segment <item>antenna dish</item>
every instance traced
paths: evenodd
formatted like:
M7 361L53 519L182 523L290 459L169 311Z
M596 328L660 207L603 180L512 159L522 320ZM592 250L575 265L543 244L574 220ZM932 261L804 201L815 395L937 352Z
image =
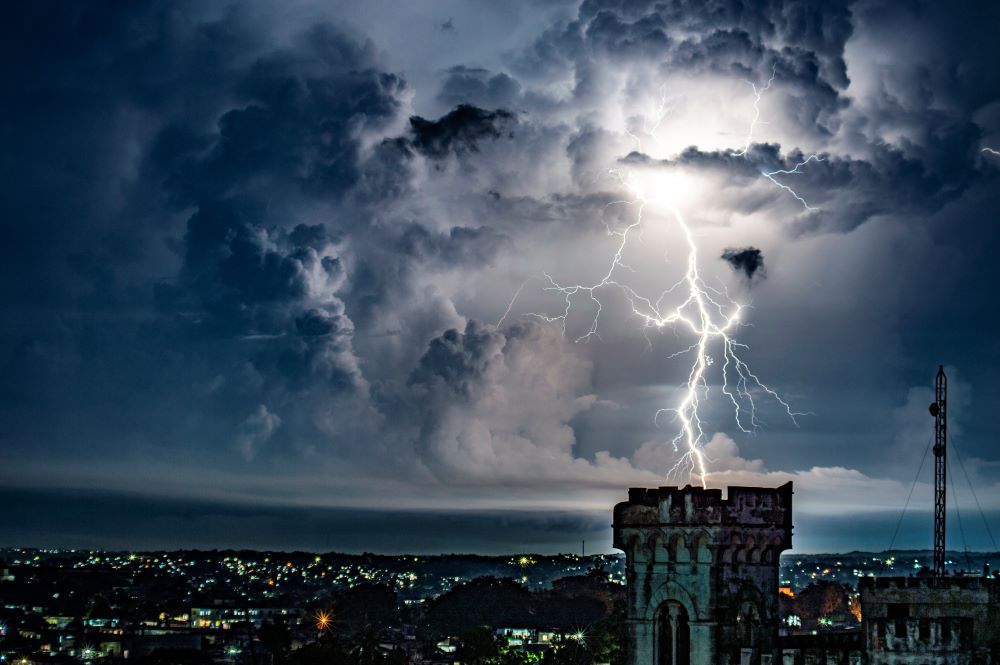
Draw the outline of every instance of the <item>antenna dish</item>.
M939 405L935 402L930 404L929 409L930 415L936 418L940 412Z

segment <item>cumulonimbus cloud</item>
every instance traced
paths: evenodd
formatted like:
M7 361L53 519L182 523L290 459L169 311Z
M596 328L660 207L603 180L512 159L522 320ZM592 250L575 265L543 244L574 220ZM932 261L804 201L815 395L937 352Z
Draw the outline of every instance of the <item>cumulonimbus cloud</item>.
M330 468L331 485L346 473L416 487L518 487L535 501L551 487L607 488L658 482L668 446L653 449L652 418L640 413L599 443L581 435L582 423L611 430L611 404L636 385L669 399L669 380L648 377L674 349L626 345L637 329L609 303L609 335L586 348L572 346L552 327L524 314L551 304L529 279L552 267L589 279L630 211L613 203L632 196L608 170L683 171L701 186L706 249L722 280L733 279L717 257L758 282L767 248L769 278L759 291L799 282L794 243L829 243L855 261L876 241L893 232L928 243L945 235L925 221L996 183L1000 168L980 154L982 139L1000 133L985 93L942 87L950 98L937 100L900 56L882 69L850 59L881 26L879 12L845 3L720 3L587 0L547 25L526 27L518 46L484 67L460 58L436 71L437 88L418 90L379 53L386 47L330 19L296 18L278 29L258 15L199 8L167 14L150 5L63 7L52 15L26 4L5 8L11 38L0 41L9 69L9 103L2 109L10 176L2 181L3 358L12 446L109 457L136 442L190 456L210 447L216 464L235 459L249 473L279 459L297 473ZM875 474L821 465L809 471L775 472L751 450L744 457L714 438L718 481L774 483L788 476L831 488L835 482L879 483ZM761 173L789 169L815 153L819 158L788 179L816 210L806 209ZM962 65L985 91L996 59L987 53ZM829 306L824 298L794 301L796 322ZM675 247L651 247L659 271L676 267ZM801 338L769 340L775 345L820 344L815 330ZM499 320L516 292L520 298L501 328L485 322ZM755 95L769 81L757 104L761 120L750 133ZM779 308L759 292L761 318ZM796 375L773 353L774 370ZM859 328L853 313L837 325Z

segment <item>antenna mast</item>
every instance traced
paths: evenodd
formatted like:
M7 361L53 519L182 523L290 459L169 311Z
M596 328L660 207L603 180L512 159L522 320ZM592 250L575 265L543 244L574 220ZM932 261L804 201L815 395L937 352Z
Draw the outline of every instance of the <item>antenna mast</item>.
M933 574L937 576L945 576L946 491L947 435L947 379L942 366L939 367L935 382L935 400L930 406L930 413L935 419L935 442L933 450L935 457L934 498L934 543Z

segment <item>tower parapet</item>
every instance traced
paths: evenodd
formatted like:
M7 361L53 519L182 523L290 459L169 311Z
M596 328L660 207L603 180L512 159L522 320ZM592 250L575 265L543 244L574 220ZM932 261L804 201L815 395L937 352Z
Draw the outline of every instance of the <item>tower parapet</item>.
M765 665L775 661L779 620L777 601L779 554L792 546L792 483L776 488L730 487L724 500L721 490L690 487L630 488L628 501L614 506L614 546L626 553L628 657L628 665L713 665L732 662Z

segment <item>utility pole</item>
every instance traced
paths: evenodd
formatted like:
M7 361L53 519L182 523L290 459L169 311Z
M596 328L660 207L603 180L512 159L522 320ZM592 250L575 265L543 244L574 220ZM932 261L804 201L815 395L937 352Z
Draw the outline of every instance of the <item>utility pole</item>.
M933 450L935 457L934 496L934 547L933 574L937 576L945 576L946 526L947 418L947 379L942 366L939 367L935 382L935 400L929 407L930 413L935 419L935 441Z

